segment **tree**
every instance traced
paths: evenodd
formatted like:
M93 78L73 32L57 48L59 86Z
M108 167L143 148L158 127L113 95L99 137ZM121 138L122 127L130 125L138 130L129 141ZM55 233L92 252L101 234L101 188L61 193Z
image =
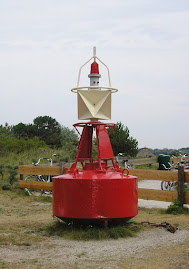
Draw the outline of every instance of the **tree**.
M36 135L35 129L34 125L30 124L24 125L26 124L20 123L18 124L14 126L13 125L12 131L13 129L13 135L17 138L21 139L21 138L25 139L29 139L35 137Z
M117 122L116 126L113 131L110 135L110 139L112 146L113 151L115 156L119 154L117 153L124 153L125 155L136 156L136 155L138 151L138 141L132 137L129 136L129 130L127 126L125 127L121 122Z
M72 130L67 127L63 126L61 126L61 136L62 144L65 145L70 144L76 146L78 145L78 136L73 128Z
M60 135L61 131L61 127L59 123L53 118L49 116L39 116L33 120L35 129L35 132L36 136L40 138L40 140L42 140L48 145L60 146L61 144L61 137Z
M8 125L8 123L5 123L5 126L1 125L0 126L0 134L11 135L12 135L12 129L13 127Z
M73 128L72 130L67 127L63 126L61 126L61 142L62 146L66 151L71 153L71 158L74 159L77 152L78 144L78 136Z
M26 127L26 125L22 123L20 123L14 126L13 127L13 132L14 136L20 139L21 138L27 138Z

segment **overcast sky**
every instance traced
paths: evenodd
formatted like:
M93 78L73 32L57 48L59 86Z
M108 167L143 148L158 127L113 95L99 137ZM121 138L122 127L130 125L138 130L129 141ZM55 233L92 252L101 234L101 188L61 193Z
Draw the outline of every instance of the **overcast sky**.
M137 139L140 147L163 148L174 148L189 147L189 125L188 121L189 111L189 0L98 0L92 1L78 0L0 0L0 124L16 125L21 122L28 124L33 122L34 117L47 115L53 117L61 124L70 128L72 124L78 122L77 115L77 96L69 90L76 87L79 67L93 55L93 46L97 46L97 56L109 66L112 85L120 91L112 96L112 122L120 121L129 128L131 136ZM82 72L81 84L85 86L89 85L88 73L90 69L90 64ZM100 84L109 86L106 74L100 66L100 71L103 75Z

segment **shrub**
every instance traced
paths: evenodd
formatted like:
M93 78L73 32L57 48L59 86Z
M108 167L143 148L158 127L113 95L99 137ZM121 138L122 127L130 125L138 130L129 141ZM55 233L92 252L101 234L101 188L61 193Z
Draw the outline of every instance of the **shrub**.
M8 167L8 171L10 175L9 176L9 183L12 185L16 180L17 172L17 168L19 167L15 166L15 167L8 166L7 169Z
M178 214L189 213L189 209L185 207L183 207L180 203L180 201L176 200L173 202L174 203L170 205L165 212L167 214L171 214L176 215Z
M15 190L20 189L19 182L14 182L13 185L13 189Z
M25 140L23 138L19 139L15 137L11 136L7 136L3 134L0 134L0 153L2 156L11 152L18 153L24 152L24 151L32 149L38 149L39 147L44 148L48 147L47 146L44 141L39 140L38 136L31 139Z
M5 170L5 168L3 164L0 164L0 174L3 180L3 178Z
M2 189L5 190L12 190L12 188L11 184L7 183L6 183L2 185Z

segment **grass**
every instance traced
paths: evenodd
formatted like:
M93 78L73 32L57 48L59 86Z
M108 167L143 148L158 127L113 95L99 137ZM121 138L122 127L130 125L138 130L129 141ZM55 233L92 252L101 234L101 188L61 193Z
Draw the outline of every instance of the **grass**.
M176 200L164 211L165 212L163 213L176 215L181 214L189 214L189 208L182 206L181 207L180 201Z
M25 246L30 246L32 245L43 241L43 239L34 235L31 235L24 233L16 231L15 230L13 234L12 231L10 234L6 233L7 234L0 234L0 245L8 245Z
M24 190L17 189L13 191L0 191L0 245L15 245L19 246L22 245L24 246L37 245L44 240L40 233L38 232L39 228L44 226L51 221L51 213L52 209L51 206L52 198L48 197L32 197L26 196Z
M159 168L159 164L158 163L155 163L151 164L151 166L148 164L136 165L135 168L138 169L153 169L157 170Z
M70 225L64 222L56 221L51 225L47 226L45 230L44 231L44 235L49 236L55 236L76 240L99 240L116 239L121 238L132 237L136 235L136 233L141 229L135 225L137 224L135 224L131 222L126 222L123 224L114 226L113 224L109 227L105 229L102 225L97 224L93 226L91 225L85 226L81 224Z

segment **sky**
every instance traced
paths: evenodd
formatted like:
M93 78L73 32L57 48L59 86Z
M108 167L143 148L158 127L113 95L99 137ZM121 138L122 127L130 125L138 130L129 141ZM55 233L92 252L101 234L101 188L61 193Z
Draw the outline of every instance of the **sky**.
M187 118L189 113L189 0L100 0L93 1L77 0L0 0L0 124L16 125L21 122L27 124L32 123L34 118L47 115L53 117L62 125L71 128L74 123L78 122L77 113L77 95L71 92L71 88L76 87L79 69L93 54L93 47L96 46L97 55L110 69L112 87L117 88L118 92L112 95L112 123L120 121L129 128L131 136L138 140L139 147L162 148L174 148L189 147L188 137L189 127ZM90 63L82 72L80 86L89 86L89 79ZM100 85L108 86L107 72L99 65L101 76Z

